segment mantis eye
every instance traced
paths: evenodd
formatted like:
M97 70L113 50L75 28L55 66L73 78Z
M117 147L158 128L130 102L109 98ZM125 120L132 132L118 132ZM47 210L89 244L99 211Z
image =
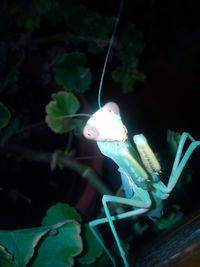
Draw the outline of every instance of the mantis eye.
M89 139L96 140L98 139L99 133L96 127L92 126L93 125L86 124L86 125L83 130L83 134L85 137L85 138Z
M111 112L117 115L120 115L120 111L118 105L117 104L113 102L110 102L106 104L105 103L104 108L106 108L111 114Z

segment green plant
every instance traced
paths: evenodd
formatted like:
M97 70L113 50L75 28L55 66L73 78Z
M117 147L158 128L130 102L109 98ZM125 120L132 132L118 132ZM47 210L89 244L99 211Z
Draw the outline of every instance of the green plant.
M62 203L57 203L56 205L49 208L47 215L43 218L41 227L17 230L13 231L5 230L6 231L0 230L0 240L1 244L0 248L1 254L1 266L7 266L8 262L12 266L49 266L72 266L74 263L74 258L81 253L83 249L82 238L84 231L80 224L82 220L81 216L73 208L66 204ZM80 257L79 261L83 263L93 262L102 252L98 245L92 243L96 241L86 234L86 237L88 250L86 255L84 257ZM95 254L92 253L95 246ZM87 233L87 228L85 232Z
M21 199L30 204L32 200L26 197L26 192L22 193L19 184L13 185L14 177L18 176L18 172L25 159L34 162L47 162L51 165L52 171L58 166L64 166L91 182L101 194L112 194L111 190L102 182L92 168L76 159L81 153L77 144L84 122L81 118L70 118L66 116L74 114L85 108L83 104L87 101L87 91L94 87L95 61L104 56L107 49L116 17L107 17L72 0L38 0L24 1L16 0L14 1L4 1L0 4L1 22L1 45L0 56L1 60L0 77L0 91L1 95L0 112L0 133L1 161L5 166L1 171L4 178L4 172L12 168L11 185L2 186L2 192L5 192L4 199L11 199L15 201ZM72 266L75 257L81 266L94 263L94 258L89 253L100 256L101 250L94 240L85 223L80 216L74 218L76 211L68 217L69 205L59 204L54 207L54 212L60 209L64 209L62 218L54 214L54 219L42 224L42 226L31 228L20 227L20 230L0 230L0 266L26 266L42 266L43 260L48 261L44 256L52 246L60 240L62 245L57 247L56 251L60 256L60 266ZM142 34L133 23L129 22L123 27L127 29L120 38L115 38L110 61L115 63L116 68L113 72L113 79L123 84L123 91L127 93L137 80L143 80L145 75L138 71L139 56L143 48ZM71 247L76 247L68 254L64 252L70 249L63 245L62 241L69 232L72 236ZM54 133L50 143L55 142L54 148L48 148L46 134L50 135L45 125L45 121ZM6 225L8 229L15 227L11 219ZM104 256L100 258L99 265L108 261ZM63 141L62 146L56 144L61 137ZM54 258L50 258L53 264L57 259L56 253ZM126 44L129 38L129 50ZM82 252L84 256L76 258ZM69 177L72 172L66 171ZM45 151L54 149L52 153ZM131 62L129 58L135 58ZM38 144L35 148L34 142Z

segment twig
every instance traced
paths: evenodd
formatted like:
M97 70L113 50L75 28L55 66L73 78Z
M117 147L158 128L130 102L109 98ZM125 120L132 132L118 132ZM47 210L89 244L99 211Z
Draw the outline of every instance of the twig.
M100 179L93 169L88 166L85 164L81 163L74 159L66 156L67 155L62 155L58 154L57 157L57 163L59 164L63 164L64 166L73 170L81 176L86 179L92 184L96 187L95 188L103 195L105 194L114 195ZM16 155L21 157L21 159L38 162L50 163L52 160L54 153L34 151L17 145L12 144L3 148L7 149L6 150Z

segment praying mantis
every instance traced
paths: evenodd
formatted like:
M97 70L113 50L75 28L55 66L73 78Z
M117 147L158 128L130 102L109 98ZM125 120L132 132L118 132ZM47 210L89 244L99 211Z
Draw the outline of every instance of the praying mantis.
M103 78L107 62L117 25L117 19L110 42L102 73L99 89L99 94L98 98L99 108L88 120L83 130L83 135L88 139L96 141L99 148L102 154L111 159L117 164L121 177L122 185L125 193L125 197L106 195L102 196L102 202L106 217L94 220L89 223L90 229L112 262L113 266L115 267L116 263L110 252L104 244L102 239L99 235L96 228L101 224L108 223L112 232L125 267L129 266L127 259L116 230L113 221L143 214L146 214L150 219L162 216L163 200L167 199L175 186L186 164L196 147L200 146L200 141L196 141L190 134L185 132L181 135L177 151L170 176L166 186L160 179L161 171L161 167L159 162L149 145L144 135L140 134L133 136L133 141L136 147L134 148L128 138L128 133L126 128L122 121L120 114L120 110L117 104L113 102L110 102L101 107L100 100ZM111 216L108 203L117 203L130 206L132 210ZM188 140L191 142L184 154L183 151ZM123 2L122 0L117 18L119 19Z
M118 105L113 102L109 102L95 112L87 122L83 130L83 135L90 140L95 140L102 154L112 159L118 165L123 187L125 192L125 197L120 197L108 195L104 195L102 199L103 206L106 216L105 218L97 219L88 223L92 232L101 245L112 262L114 267L116 265L115 260L105 246L96 229L97 226L104 223L108 223L111 229L125 267L129 266L126 256L121 244L113 222L115 220L122 219L146 213L148 217L153 218L162 216L163 200L167 199L175 186L187 162L195 148L200 146L200 141L196 141L190 134L185 132L181 135L177 151L168 183L165 185L160 179L161 167L156 157L143 134L132 136L137 149L138 155L128 139L127 130L121 119L120 112ZM131 206L133 210L112 216L110 214L108 203L117 203ZM191 142L185 153L183 155L183 149L188 138Z

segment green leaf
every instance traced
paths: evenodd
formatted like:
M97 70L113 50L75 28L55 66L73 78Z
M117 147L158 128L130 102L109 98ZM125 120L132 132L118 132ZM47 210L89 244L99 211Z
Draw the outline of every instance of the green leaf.
M0 103L0 128L2 128L8 125L11 115L10 112L6 106L1 102Z
M73 0L64 0L56 1L54 0L52 3L52 7L48 12L46 15L48 22L54 25L56 25L62 22L68 15L72 9L75 4L75 1Z
M29 261L33 255L35 246L36 246L39 241L49 230L56 229L62 225L63 224L57 224L57 225L34 228L18 230L8 231L10 230L0 230L0 238L1 254L3 254L6 260L13 261L15 262L16 266L17 266L21 267L26 265Z
M142 39L142 32L139 31L133 23L127 23L124 28L124 30L121 37L121 48L117 53L118 57L120 60L122 64L114 70L112 74L112 78L116 81L120 82L122 85L122 89L123 93L128 93L133 91L135 82L138 81L142 82L146 79L146 75L138 70L139 58L144 46L144 43Z
M91 73L89 69L89 68L84 67L84 66L86 62L86 58L84 54L78 52L74 52L69 54L65 54L61 60L58 64L54 65L53 69L55 76L56 81L59 85L63 86L64 89L70 91L74 91L85 92L89 87L91 83Z
M82 249L82 241L80 235L80 227L78 223L74 221L69 220L66 224L59 228L56 232L52 232L52 234L47 236L39 248L37 253L37 257L31 265L31 267L46 267L44 266L51 267L64 267L73 266L74 259L73 258L77 255L81 253Z
M98 258L96 262L88 266L92 267L110 267L112 265L111 262L111 261L105 253L99 258ZM115 242L111 247L110 250L110 252L114 259L117 264L117 266L121 266L123 265L122 262L121 256L120 256L118 248ZM129 251L129 245L121 241L121 244L126 255L128 255Z
M160 218L155 221L154 224L154 230L164 230L168 229L174 225L175 224L179 222L183 217L183 213L181 212L172 212L167 216L169 217L164 218Z
M46 18L50 24L55 25L59 24L63 19L63 11L60 7L58 2L57 2L53 4L53 8L50 9L46 15Z
M17 117L12 120L11 121L7 127L3 129L3 133L6 137L7 136L11 135L19 129L20 125L20 119Z
M78 258L79 263L84 264L90 264L96 261L97 258L100 257L103 251L103 249L100 245L99 243L94 236L91 231L88 224L87 223L84 227L84 239L83 239L85 243L84 247L86 247L86 253L84 253L82 257L81 255L79 259Z
M80 107L80 104L77 98L71 93L64 92L60 92L56 94L51 95L54 100L49 103L46 107L46 111L47 115L45 119L48 125L54 132L59 133L64 133L68 132L72 130L76 127L76 123L73 118L69 118L70 116L68 115L72 115L76 113Z
M18 68L17 67L13 67L5 76L0 78L0 91L1 91L7 86L9 82L12 83L16 82L18 79L19 73L20 73Z
M121 39L122 45L123 48L119 51L119 56L123 61L123 57L126 56L131 56L139 57L144 47L143 34L136 26L134 23L127 22L124 26L124 30L122 33Z
M122 89L123 93L128 93L133 91L133 87L136 81L144 81L146 77L145 74L137 71L138 59L135 57L130 57L124 57L123 62L123 64L117 68L112 72L112 77L114 80L122 83Z
M31 12L26 13L26 12L20 15L19 16L17 20L17 26L22 27L28 30L33 30L35 28L39 28L40 26L41 19L39 15L35 13L29 13Z
M67 219L71 219L81 222L82 219L80 215L76 210L76 209L65 203L58 203L55 205L50 207L47 211L46 215L43 219L42 221L42 225L54 224L60 221L66 220Z
M94 38L98 38L104 36L104 37L112 32L113 26L116 18L114 17L108 17L100 15L98 12L88 9L83 5L77 5L73 7L75 8L70 8L68 12L65 17L65 21L66 25L76 33L83 36L94 36Z
M52 6L52 4L53 0L34 0L34 3L35 7L39 14L45 14Z

